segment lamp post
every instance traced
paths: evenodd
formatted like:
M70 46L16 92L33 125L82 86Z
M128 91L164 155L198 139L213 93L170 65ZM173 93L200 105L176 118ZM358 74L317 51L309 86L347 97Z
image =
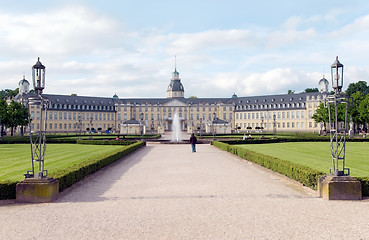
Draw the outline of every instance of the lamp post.
M262 115L261 118L261 137L263 140L264 136L263 128L264 122L264 116ZM262 114L263 114L264 113L260 113Z
M79 135L79 139L81 139L82 131L82 122L81 113L79 113L78 117L78 121Z
M215 134L216 136L215 130L214 123L216 119L216 114L214 111L213 116L212 126L213 134L213 141L215 138Z
M94 113L91 113L90 124L90 139L92 139L93 123L93 119L92 114Z
M31 109L38 110L41 112L36 112L36 116L32 120L29 113L29 131L31 147L32 169L25 174L25 179L16 185L16 201L26 203L40 203L51 202L57 199L59 192L59 184L58 180L46 176L49 173L44 168L44 161L46 146L46 137L45 137L47 122L47 110L49 101L46 97L42 96L42 92L45 86L45 66L38 60L32 68L33 81L35 93L29 95L27 103L29 112ZM32 129L31 122L33 120L37 123L38 127Z
M329 118L330 134L330 140L332 159L333 167L329 169L330 174L337 176L346 176L350 175L350 169L345 167L345 149L346 145L347 123L348 99L341 93L343 84L343 65L339 61L337 56L335 62L331 66L331 73L332 87L334 90L334 94L328 96L328 101L327 99L328 107ZM339 124L340 122L338 118L338 104L345 104L345 115L340 128Z
M28 171L25 175L26 178L42 178L47 177L47 170L44 169L44 161L46 146L46 136L45 136L47 124L47 115L48 99L42 96L42 93L45 86L45 66L38 60L32 68L32 76L35 93L28 98L29 122L29 133L30 138L31 148L32 170ZM39 116L36 111L36 116L31 120L31 105L35 109L40 109ZM37 123L38 127L32 129L31 121L35 121Z
M143 131L144 133L143 124L143 118L144 114L142 113L140 113L140 128L141 142L143 139Z
M275 138L276 136L276 115L274 112L273 117L273 134Z
M326 101L328 106L330 133L330 142L333 167L329 169L329 175L322 176L318 180L318 190L320 197L330 200L362 200L362 189L361 182L350 176L350 169L345 167L345 154L347 127L347 121L348 99L345 95L341 94L343 83L343 66L339 61L337 56L335 61L331 66L331 72L332 86L334 90L333 94L328 96ZM345 115L343 119L338 120L338 104L345 104ZM341 122L341 128L339 125Z

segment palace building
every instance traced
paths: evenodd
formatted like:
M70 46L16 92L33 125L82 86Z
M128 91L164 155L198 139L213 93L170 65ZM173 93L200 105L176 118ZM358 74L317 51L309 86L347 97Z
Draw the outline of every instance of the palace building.
M316 131L320 129L311 117L324 97L320 92L244 97L239 97L235 94L229 98L184 98L184 88L176 68L175 68L167 90L167 98L119 98L116 94L111 98L79 96L75 95L65 95L43 94L49 101L47 112L47 132L72 132L96 130L102 132L108 131L123 134L160 133L171 130L172 123L174 115L177 114L180 120L182 130L190 133L199 131L206 132L224 133L253 131L262 127L265 131L273 131L274 123L277 131ZM18 101L23 101L28 97L29 83L24 77L19 83L20 93L14 98ZM31 119L39 119L41 112L40 106L30 106ZM40 126L31 124L31 128L37 130Z

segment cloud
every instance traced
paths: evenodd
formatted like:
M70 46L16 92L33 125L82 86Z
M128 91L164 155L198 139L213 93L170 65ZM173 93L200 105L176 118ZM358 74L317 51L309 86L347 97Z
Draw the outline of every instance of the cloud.
M347 72L347 81L367 79L368 73L365 59L369 52L366 42L369 37L369 15L361 16L342 25L335 23L343 11L335 9L324 14L304 17L300 16L290 16L278 27L272 29L262 25L246 28L212 29L196 32L173 33L160 28L127 30L123 22L82 5L72 5L49 11L20 15L1 11L0 20L4 24L0 25L0 69L2 76L0 88L15 88L25 71L26 78L31 78L30 70L39 55L47 70L47 80L45 92L59 94L72 94L95 96L112 96L115 92L121 97L164 97L174 68L174 55L177 55L177 67L186 91L185 96L212 97L230 97L235 91L239 96L284 93L289 89L299 91L316 86L322 75L327 72L336 55L342 56ZM356 59L362 60L362 66ZM325 25L324 31L319 27Z

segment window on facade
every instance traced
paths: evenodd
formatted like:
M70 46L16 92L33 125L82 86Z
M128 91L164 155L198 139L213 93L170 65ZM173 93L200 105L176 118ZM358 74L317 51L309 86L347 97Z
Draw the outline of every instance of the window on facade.
M53 113L51 112L49 112L49 119L52 120L53 118Z
M298 121L296 124L296 128L299 128L300 126Z
M290 118L290 112L287 112L287 118Z
M256 119L259 119L259 115L260 114L256 113Z
M50 122L49 127L49 129L52 129L53 126Z
M256 114L252 113L252 119L255 119L255 115Z
M291 118L292 118L296 117L293 115L295 115L293 110L291 113Z
M226 120L226 113L223 113L223 120Z
M68 119L71 120L71 113L69 111L68 115Z
M296 118L297 118L301 117L299 115L299 113L300 112L296 111Z
M290 126L290 123L288 121L287 123L287 128L291 127Z

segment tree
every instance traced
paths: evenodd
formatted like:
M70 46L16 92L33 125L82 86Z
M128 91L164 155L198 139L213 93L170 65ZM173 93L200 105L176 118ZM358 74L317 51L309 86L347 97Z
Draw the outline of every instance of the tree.
M1 90L0 93L0 99L4 99L4 100L8 98L8 97L11 98L15 97L19 92L19 88L17 88L13 90L9 89Z
M363 123L360 108L361 103L364 99L365 97L363 93L359 91L357 92L352 94L350 99L349 99L351 107L350 107L348 112L351 117L352 115L352 120L355 125L361 124ZM355 128L356 130L356 127Z
M288 90L287 94L294 94L295 92L295 90Z
M320 103L320 104L316 110L316 111L312 117L315 121L317 123L323 123L324 125L324 130L327 130L327 128L326 124L329 123L329 117L328 106L326 107L325 108L324 103ZM338 117L338 121L341 122L345 120L345 118L346 104L342 103L340 103L337 105ZM334 121L335 121L335 111L334 106L332 103L330 110L331 116L331 120Z
M22 106L22 104L14 101L11 101L9 105L7 105L6 112L4 120L4 125L10 128L11 128L11 136L15 135L14 134L14 129L19 126L23 126L22 127L26 125L28 121L28 113L27 109Z
M304 93L319 92L318 88L306 88L303 93Z
M320 103L320 104L316 110L316 111L312 117L315 121L317 123L323 123L324 125L324 130L326 131L327 128L326 125L329 121L328 108L324 106L324 103Z
M364 99L359 103L358 110L359 114L359 118L361 122L364 126L365 131L366 130L366 126L365 125L369 123L369 95L366 95Z
M1 127L0 132L0 136L2 136L4 131L4 126L7 110L7 104L5 100L1 99L0 100L0 123Z
M346 93L350 96L355 93L359 91L365 95L367 95L369 92L369 88L366 81L359 81L356 83L350 83L346 91Z

